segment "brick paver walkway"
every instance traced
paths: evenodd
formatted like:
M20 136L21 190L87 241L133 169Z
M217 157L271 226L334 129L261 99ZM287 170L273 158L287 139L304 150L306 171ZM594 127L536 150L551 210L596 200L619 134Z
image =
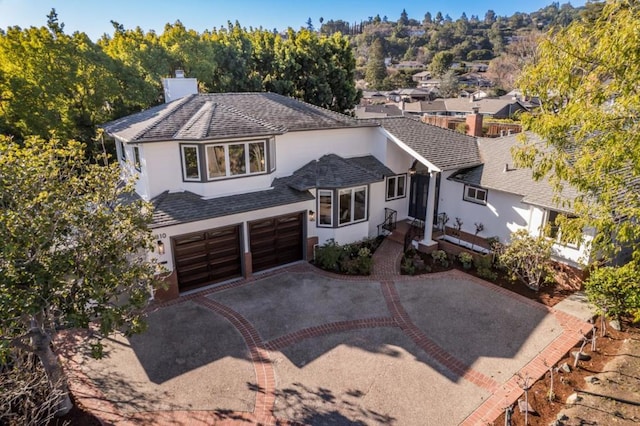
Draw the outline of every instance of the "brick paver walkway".
M275 374L270 357L270 352L277 351L304 340L336 333L366 328L393 327L401 330L430 357L453 374L491 393L490 397L463 421L464 426L491 424L509 406L516 402L523 392L515 375L505 383L501 384L468 366L448 353L415 325L401 303L394 283L408 278L399 274L402 251L402 244L386 239L374 255L374 266L372 275L368 277L346 277L319 270L306 263L298 263L245 280L241 280L201 291L164 304L168 306L191 300L226 318L240 333L250 353L256 376L255 408L253 412L203 411L180 411L142 412L126 416L119 413L101 394L82 373L69 364L72 391L81 404L101 418L105 424L203 425L218 424L290 424L285 420L275 418L273 414L276 389ZM273 275L291 272L310 272L342 280L380 282L389 315L366 319L334 322L302 329L267 341L263 340L253 325L240 314L229 307L210 299L208 295L243 285ZM590 325L567 314L546 307L519 295L456 270L441 273L450 278L471 281L492 291L506 295L530 306L552 314L563 328L563 333L520 370L520 376L538 380L548 370L544 363L555 364L582 338L581 332L589 330Z

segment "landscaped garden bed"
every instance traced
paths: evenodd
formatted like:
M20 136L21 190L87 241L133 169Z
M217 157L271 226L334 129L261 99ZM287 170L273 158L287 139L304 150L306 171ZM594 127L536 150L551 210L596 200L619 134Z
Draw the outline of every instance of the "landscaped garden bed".
M372 270L373 262L372 257L374 253L383 241L384 237L375 237L348 244L340 245L332 239L325 244L315 248L313 263L318 267L324 270L336 273L348 275L370 275Z

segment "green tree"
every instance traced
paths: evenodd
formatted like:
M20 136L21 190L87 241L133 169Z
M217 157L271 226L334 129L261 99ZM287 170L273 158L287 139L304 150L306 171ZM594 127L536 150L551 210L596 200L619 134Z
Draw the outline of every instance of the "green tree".
M387 72L384 60L384 51L381 39L375 39L369 50L369 55L366 67L365 79L371 88L378 89L382 87L384 79L387 77Z
M542 285L553 281L553 270L550 265L551 255L551 249L553 241L542 235L535 237L531 235L525 230L519 230L511 234L510 243L501 247L498 253L498 260L502 266L506 268L512 275L513 280L518 279L533 290L538 291Z
M145 253L153 248L153 240L148 228L151 208L141 202L122 203L122 199L133 192L132 182L122 186L118 164L103 166L85 160L85 147L79 142L28 138L21 145L5 136L0 136L0 279L0 372L11 368L10 359L17 350L37 354L52 386L61 385L66 392L60 361L52 351L52 341L59 327L88 329L93 324L97 330L92 341L98 353L100 346L95 337L106 336L117 329L130 334L142 330L141 314L156 284L157 264L148 260ZM58 403L58 412L63 413L71 409L71 402L65 391Z
M459 86L458 77L454 70L449 70L443 74L440 79L441 81L439 91L441 96L445 98L455 97L458 96L460 87Z
M454 57L452 53L446 51L442 51L435 54L433 59L429 67L430 71L436 76L441 76L445 74L449 69L453 63Z
M406 9L403 9L400 16L399 20L396 22L399 24L405 26L409 25L409 20L408 15L406 11Z
M515 154L521 165L532 167L536 178L548 176L558 191L570 184L582 194L570 205L579 217L574 222L574 232L579 232L586 227L598 230L591 249L606 258L614 257L622 247L630 248L636 261L640 260L640 222L634 218L640 217L640 192L637 187L640 177L640 122L637 115L640 110L640 94L637 83L640 70L640 5L636 2L608 1L600 14L589 20L574 21L569 27L550 34L540 45L537 52L537 61L525 69L518 85L526 95L540 97L541 103L539 110L523 117L525 127L539 135L547 145L542 147L527 141Z
M585 284L585 290L589 299L597 308L600 314L617 319L624 316L632 316L635 321L640 321L640 271L635 263L629 263L619 267L610 266L598 268L591 273Z
M0 121L5 131L19 139L32 135L47 136L54 130L61 136L90 142L95 130L95 125L107 121L113 117L111 105L117 104L123 95L116 73L117 67L114 61L107 55L83 33L68 35L63 32L64 25L59 23L54 9L49 16L47 27L22 29L18 27L10 27L4 32L0 32Z

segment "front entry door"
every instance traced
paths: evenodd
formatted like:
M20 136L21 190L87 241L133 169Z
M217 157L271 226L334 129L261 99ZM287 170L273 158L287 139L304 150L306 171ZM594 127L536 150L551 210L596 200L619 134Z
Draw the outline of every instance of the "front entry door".
M428 198L429 181L430 177L428 174L416 174L411 177L410 197L409 206L409 216L421 220L425 220Z

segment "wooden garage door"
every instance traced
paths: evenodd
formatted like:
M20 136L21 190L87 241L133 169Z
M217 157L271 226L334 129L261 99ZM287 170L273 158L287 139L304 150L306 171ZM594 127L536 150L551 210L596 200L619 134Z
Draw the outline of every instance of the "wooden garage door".
M178 281L180 291L188 290L212 283L241 276L242 272L240 233L240 225L227 226L229 227L218 228L196 233L173 237L173 250Z
M249 231L250 247L252 255L252 267L254 272L293 262L303 258L303 228L304 212L293 214L263 219L249 223Z

